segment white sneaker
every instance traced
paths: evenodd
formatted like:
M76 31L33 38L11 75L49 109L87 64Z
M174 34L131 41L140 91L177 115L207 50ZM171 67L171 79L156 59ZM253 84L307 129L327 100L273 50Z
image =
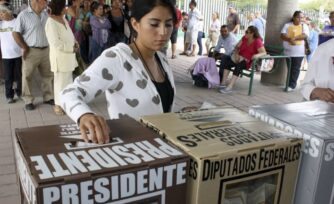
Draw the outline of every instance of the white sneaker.
M227 85L219 84L218 85L214 85L213 88L222 89L222 88L226 88Z
M221 88L219 91L219 92L224 94L231 93L232 92L232 88L228 87L224 88Z
M15 100L12 98L8 98L7 101L8 104L15 103Z
M291 92L295 91L295 88L288 87L287 90L287 92Z
M228 86L226 84L223 84L219 85L219 88L226 88Z

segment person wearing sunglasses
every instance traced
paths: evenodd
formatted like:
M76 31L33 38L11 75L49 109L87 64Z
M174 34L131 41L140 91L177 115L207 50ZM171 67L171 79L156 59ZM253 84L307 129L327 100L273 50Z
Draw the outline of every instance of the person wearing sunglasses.
M236 46L232 54L231 58L227 58L223 63L225 63L222 65L224 70L220 88L219 92L224 93L228 93L232 92L233 88L243 69L250 69L253 59L267 54L263 44L262 38L261 38L257 28L253 26L249 26L247 29L245 34ZM234 66L232 78L228 82L228 78L229 74Z

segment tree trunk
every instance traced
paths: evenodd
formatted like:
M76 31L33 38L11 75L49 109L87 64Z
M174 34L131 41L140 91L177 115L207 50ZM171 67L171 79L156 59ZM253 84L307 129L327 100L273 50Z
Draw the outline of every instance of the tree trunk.
M280 34L284 24L288 22L292 17L293 13L298 9L298 0L268 0L267 15L265 45L277 47L282 47L282 41L280 38ZM261 82L266 83L270 83L278 85L284 85L286 80L287 74L287 68L285 60L280 60L274 63L278 63L276 68L271 73L267 73L263 72L261 75ZM268 50L270 55L270 50Z

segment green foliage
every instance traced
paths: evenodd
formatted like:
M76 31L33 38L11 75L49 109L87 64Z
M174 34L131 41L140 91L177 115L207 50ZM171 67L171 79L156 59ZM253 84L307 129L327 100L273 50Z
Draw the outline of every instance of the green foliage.
M267 0L227 0L227 2L237 6L238 8L242 8L246 7L250 5L265 6L267 6Z
M332 1L333 0L313 0L306 3L304 3L300 2L300 7L305 10L314 10L319 11L321 6L324 10L329 12L334 10L334 5Z

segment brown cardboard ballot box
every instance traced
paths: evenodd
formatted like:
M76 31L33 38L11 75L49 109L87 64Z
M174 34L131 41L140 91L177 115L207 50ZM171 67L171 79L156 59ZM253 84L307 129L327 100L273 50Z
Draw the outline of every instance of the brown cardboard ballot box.
M21 129L16 130L15 148L17 169L22 192L28 203L47 204L60 203L83 204L108 203L112 204L129 203L133 204L142 203L163 204L172 203L185 204L186 174L188 166L189 158L184 152L166 140L162 139L158 134L134 120L126 117L120 119L108 121L112 134L113 140L109 144L99 145L82 142L76 124L46 126Z
M142 117L141 121L155 130L189 154L191 156L188 174L187 204L230 204L234 203L247 204L260 204L264 203L277 204L281 203L288 204L292 203L300 159L302 140L297 138L292 138L289 134L261 122L236 109L230 108L197 111L186 113L171 113Z

